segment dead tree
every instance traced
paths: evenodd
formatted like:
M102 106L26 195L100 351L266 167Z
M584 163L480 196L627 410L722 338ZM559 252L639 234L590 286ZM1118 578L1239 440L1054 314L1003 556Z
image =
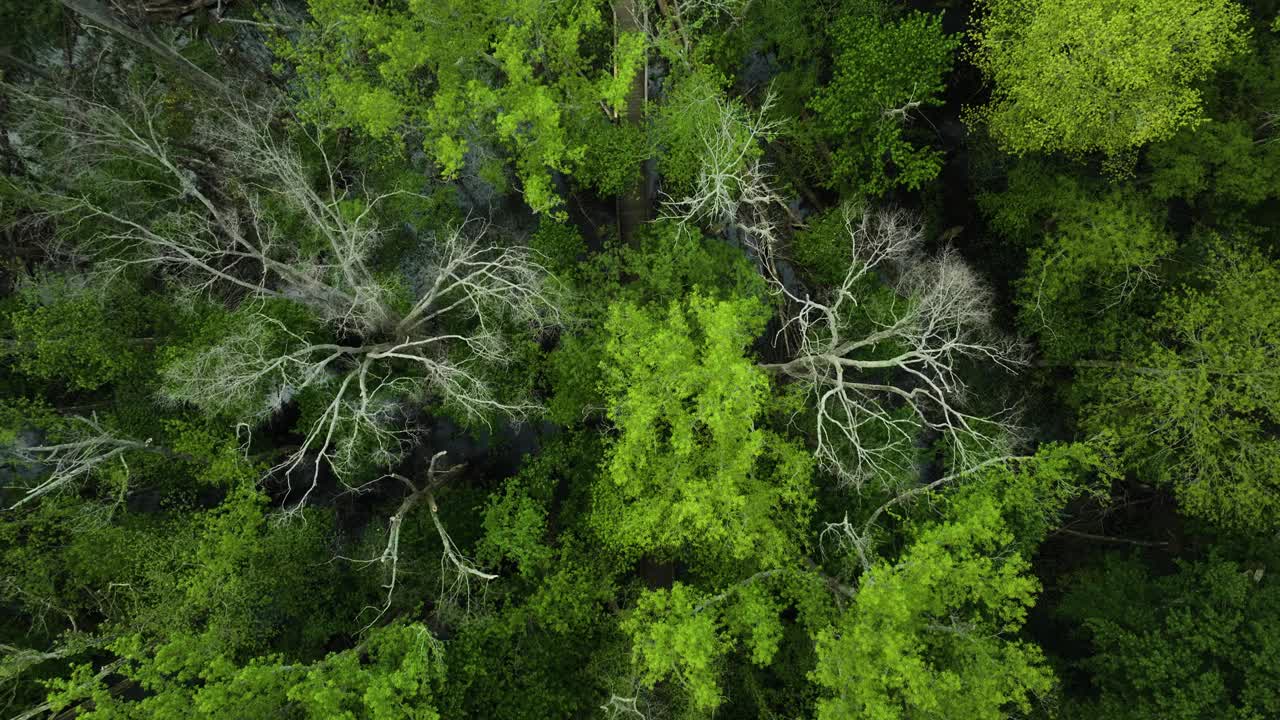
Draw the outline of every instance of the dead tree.
M777 199L768 188L764 169L757 157L761 142L770 138L779 124L768 117L776 98L769 92L758 112L750 112L737 103L722 96L707 97L697 101L716 105L716 121L712 126L699 129L703 145L695 191L683 198L667 198L660 218L721 228L735 223L744 208L753 208Z
M202 115L187 144L178 149L165 130L158 99L162 87L154 85L126 88L119 104L87 98L21 92L41 147L56 148L42 159L68 190L51 193L64 253L85 256L107 277L139 266L162 273L181 293L221 301L235 310L236 326L213 345L175 360L163 370L162 398L216 412L238 411L249 424L263 421L303 389L322 392L329 401L299 449L272 470L292 482L300 473L308 477L293 508L301 508L326 465L341 478L358 465L391 465L402 453L411 433L402 423L406 405L437 401L481 423L500 416L522 421L539 410L532 401L500 399L486 370L509 362L508 330L521 327L535 333L559 322L558 288L529 248L498 242L484 221L472 221L423 233L409 280L417 294L406 307L395 300L395 288L369 266L385 232L375 221L375 210L396 192L364 199L339 187L320 142L310 139L324 166L321 187L314 186L297 150L271 133L267 117L248 103L227 103ZM302 334L263 309L270 300L305 306L334 341ZM141 169L139 180L107 176L102 168L124 162ZM108 206L96 195L75 188L107 185L122 198ZM313 249L305 251L296 228L304 228Z
M447 451L439 451L433 455L427 468L425 480L420 484L401 474L393 473L388 476L404 484L408 490L397 509L388 520L387 543L378 557L353 561L362 564L376 564L382 567L385 574L386 599L366 628L377 622L391 606L398 579L401 529L405 518L420 505L425 503L441 542L441 599L446 602L469 601L472 581L488 581L498 578L496 574L484 572L462 553L450 536L439 517L439 509L433 493L451 477L464 468L460 464L445 469L440 465Z
M718 105L717 123L703 132L704 150L695 193L666 202L664 218L719 230L730 228L754 257L767 282L782 301L784 322L774 341L784 343L792 360L762 366L782 379L807 385L814 401L816 458L843 483L859 488L870 478L904 477L915 473L921 436L934 433L947 441L958 469L1004 453L1012 426L1006 413L987 418L966 411L968 386L961 366L971 362L987 362L1009 371L1023 364L1020 345L993 329L989 290L956 253L947 250L932 259L922 255L923 229L918 219L903 210L877 209L850 202L839 208L850 249L849 268L840 286L816 295L784 281L777 265L785 253L788 214L786 202L771 185L765 166L754 154L775 127L768 119L771 95L754 115L722 98L707 98ZM890 288L873 303L877 285Z
M174 47L157 36L145 23L137 26L131 23L129 18L116 7L100 0L60 0L63 6L96 26L104 29L116 36L149 52L159 61L197 87L221 96L229 94L227 86L178 52ZM203 3L198 0L192 0L190 10Z
M700 132L703 148L694 192L680 198L666 198L659 219L707 228L713 232L730 234L742 243L756 262L762 274L773 283L781 283L777 263L791 209L772 185L767 166L759 156L762 143L772 137L780 123L769 118L776 97L770 91L757 111L750 112L739 104L720 95L704 97L696 102L714 104L717 110L715 123Z
M976 361L1010 372L1025 363L1021 346L992 327L989 290L957 254L948 250L933 258L920 255L923 233L919 220L902 210L873 210L851 203L841 209L851 251L851 264L840 286L819 297L802 295L778 282L776 286L794 308L781 333L792 330L800 345L791 360L762 366L777 376L806 385L812 395L816 417L816 457L844 483L859 488L868 480L913 474L917 460L917 445L922 433L933 433L947 441L955 463L952 473L1004 453L1012 426L1008 415L980 416L966 410L969 388L961 366ZM886 281L893 291L875 301L868 288Z
M125 455L130 452L153 454L171 458L185 457L166 448L153 444L151 440L137 440L121 436L104 427L95 416L86 417L76 416L68 419L68 426L53 443L28 444L20 437L5 453L11 462L31 467L44 468L43 479L30 486L20 488L22 496L9 506L10 511L44 496L75 488L92 474L116 462L125 463Z

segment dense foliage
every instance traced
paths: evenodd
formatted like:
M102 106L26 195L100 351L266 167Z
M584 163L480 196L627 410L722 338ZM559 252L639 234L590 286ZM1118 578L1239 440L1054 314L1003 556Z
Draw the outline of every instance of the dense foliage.
M1274 0L611 0L111 0L0 1L0 255L0 716L13 718L186 719L680 718L1261 720L1280 716L1280 142L1280 8Z

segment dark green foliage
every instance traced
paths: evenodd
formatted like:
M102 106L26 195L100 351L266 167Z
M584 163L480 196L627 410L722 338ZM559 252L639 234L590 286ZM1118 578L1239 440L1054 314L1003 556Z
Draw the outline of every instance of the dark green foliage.
M1124 440L1126 459L1143 478L1172 486L1188 514L1209 518L1227 526L1267 528L1277 509L1275 478L1280 467L1280 441L1273 435L1280 405L1280 377L1276 350L1280 345L1280 304L1274 289L1280 281L1280 267L1253 249L1239 249L1223 239L1207 239L1208 253L1193 280L1167 296L1151 324L1150 340L1120 361L1090 371L1084 384L1093 400L1083 413L1087 427L1113 431Z
M937 176L943 160L940 151L909 140L908 124L920 122L918 109L939 104L945 76L949 73L959 38L942 33L940 16L914 12L894 22L878 14L850 13L837 19L832 29L834 64L832 83L819 89L810 104L825 140L832 145L832 163L826 183L833 188L876 196L898 186L914 191Z
M1064 708L1064 717L1126 720L1185 719L1206 717L1244 719L1272 717L1280 712L1280 690L1273 667L1280 657L1280 591L1268 566L1211 558L1201 561L1180 563L1175 574L1156 575L1137 558L1111 553L1099 564L1075 575L1058 611L1090 642L1091 654L1077 663L1092 684L1091 699L1075 702Z
M1017 283L1019 320L1025 331L1038 337L1047 358L1057 362L1113 352L1136 330L1131 316L1151 306L1151 298L1158 285L1158 265L1174 251L1174 239L1164 227L1162 208L1131 188L1079 180L1070 175L1055 174L1052 164L1019 163L1010 171L1007 191L980 195L978 200L998 233L1026 247L1027 265Z
M546 266L556 274L569 274L586 251L586 247L580 232L571 225L545 220L540 222L537 230L530 239L530 247L538 253Z
M827 30L842 6L853 5L830 0L762 0L746 4L744 18L721 29L723 33L704 38L703 47L713 48L709 54L728 75L744 75L753 61L762 56L778 64L770 88L777 93L780 113L790 117L799 117L806 112L806 105L818 86L820 70L829 62Z
M583 159L579 162L574 177L602 196L609 197L620 195L632 189L642 178L642 164L651 156L649 141L643 129L632 125L612 123L602 116L591 116L586 129L582 131L586 148Z
M29 60L36 52L45 48L59 33L63 28L63 23L68 19L59 3L52 0L37 0L33 2L27 2L23 0L4 0L0 6L0 47L24 60Z
M1280 176L1276 169L1280 143L1274 108L1280 104L1280 81L1274 69L1280 60L1280 42L1273 33L1255 31L1251 38L1252 52L1240 57L1223 71L1221 81L1206 88L1208 119L1194 128L1183 129L1166 142L1154 144L1147 153L1147 161L1151 166L1152 194L1160 198L1181 197L1198 204L1212 203L1219 212L1228 213L1263 202L1280 194Z
M78 390L93 390L131 374L137 375L148 363L150 353L160 341L153 327L165 324L166 309L144 297L135 289L121 282L106 288L93 287L87 279L70 277L57 277L23 288L20 308L8 315L14 335L10 352L17 357L19 367L24 373L43 380L62 379Z
M794 261L810 278L814 285L821 287L835 287L843 280L850 260L850 243L843 214L837 210L830 210L809 221L807 227L791 239L791 254Z

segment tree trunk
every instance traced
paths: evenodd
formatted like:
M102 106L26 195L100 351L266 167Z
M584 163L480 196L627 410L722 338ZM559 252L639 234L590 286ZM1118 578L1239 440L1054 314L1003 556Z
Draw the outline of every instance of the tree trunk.
M618 235L622 241L634 245L638 228L648 219L651 204L646 181L642 172L636 184L617 198ZM643 70L636 73L628 93L625 114L619 117L617 121L634 126L640 126L644 120L644 108L647 92L647 77L648 71L647 60ZM612 0L616 34L643 31L641 0Z
M148 30L135 28L130 25L107 5L99 0L59 0L65 7L96 25L151 52L162 62L200 88L222 96L227 93L226 85L184 57L172 47L162 42Z

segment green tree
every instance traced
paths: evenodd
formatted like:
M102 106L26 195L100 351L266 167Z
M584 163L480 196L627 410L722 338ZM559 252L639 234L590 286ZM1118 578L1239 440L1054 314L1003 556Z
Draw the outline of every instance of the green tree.
M908 127L919 108L940 105L944 79L951 70L952 57L960 38L942 33L940 16L915 12L893 21L879 13L852 12L839 17L830 31L833 37L834 67L831 83L818 89L810 103L823 139L832 144L832 166L826 183L833 188L848 189L864 195L879 195L899 186L915 191L937 176L942 166L942 152L911 141Z
M1152 325L1148 341L1116 360L1084 363L1086 390L1091 401L1082 412L1085 428L1114 431L1124 442L1127 461L1143 478L1172 487L1186 513L1231 526L1261 530L1270 526L1278 508L1276 478L1280 476L1280 443L1272 429L1280 417L1280 380L1276 353L1280 343L1280 304L1272 290L1280 280L1280 267L1256 250L1211 238L1199 271L1179 289L1166 295Z
M1280 195L1280 130L1276 108L1280 108L1280 78L1273 70L1280 61L1280 37L1257 22L1265 12L1255 12L1255 29L1250 41L1250 52L1237 58L1219 74L1217 81L1205 88L1205 107L1210 120L1197 126L1183 128L1169 140L1153 144L1146 156L1150 171L1152 194L1162 199L1180 197L1200 207L1208 206L1218 216L1227 216Z
M605 406L599 382L599 370L609 338L605 328L612 304L621 300L643 308L665 308L673 298L681 298L694 291L718 299L760 296L764 289L760 276L741 252L671 221L647 224L637 235L637 245L613 243L564 272L572 304L566 314L576 319L575 333L562 333L558 347L550 356L546 368L553 395L548 405L552 420L567 425L578 424L600 412Z
M633 636L636 658L642 680L652 687L657 681L669 679L675 681L690 698L692 705L700 711L711 711L722 702L717 679L723 656L728 650L728 640L717 625L715 613L703 612L699 593L677 582L671 589L644 593L633 613L622 625L623 630Z
M575 116L620 110L632 78L642 65L645 40L638 34L626 34L610 50L610 26L599 4L588 2L546 3L535 0L497 0L371 4L354 0L310 0L311 21L298 41L277 44L283 56L293 62L306 90L303 108L323 126L354 128L382 140L404 130L422 134L424 149L446 178L456 178L468 165L468 151L495 159L498 151L509 154L528 206L539 212L551 212L560 204L551 173L571 171L584 157L584 138L573 134Z
M1034 698L1046 694L1055 683L1038 646L1009 636L1019 631L1040 587L1025 556L1012 547L1017 539L1003 515L1006 510L993 492L961 492L950 504L946 520L922 526L896 561L875 563L863 574L853 603L834 626L817 634L818 662L811 679L826 691L817 708L820 720L854 717L888 720L911 717L937 718L956 717L999 720L1012 708L1028 711ZM1052 496L1039 493L1020 498L1030 507Z
M805 668L780 666L798 649L812 648L811 632L832 619L833 607L830 582L813 573L787 567L764 570L721 585L719 591L704 590L696 585L678 581L668 589L645 590L619 625L629 638L634 669L642 686L655 690L659 683L669 683L659 696L691 717L703 717L714 711L730 712L753 705L749 699L728 696L726 684L751 678L752 673L768 674L762 683L786 675L799 686L788 689L807 698L811 694L801 674ZM762 714L770 712L767 699L756 698L756 706ZM782 706L779 710L793 712L798 708ZM839 588L838 593L850 594L848 588Z
M1101 153L1119 157L1151 142L1171 137L1180 128L1201 122L1202 98L1198 85L1245 46L1244 11L1232 0L1123 0L1117 3L1088 0L984 0L974 35L973 59L992 85L991 103L973 111L970 120L985 123L1003 148L1017 154L1029 152Z
M664 98L654 112L652 134L657 153L657 165L668 195L678 198L698 194L701 175L718 171L728 175L736 175L746 163L759 158L761 151L751 130L748 111L741 102L730 98L724 89L729 81L710 67L699 66L678 75L669 83Z
M586 526L592 486L601 464L601 443L593 433L573 432L552 437L491 495L483 515L483 530L475 556L503 576L487 586L481 613L468 618L448 642L449 680L441 707L445 717L543 718L587 715L597 710L610 684L618 677L623 643L616 616L609 610L620 594L626 565L592 536Z
M89 666L79 666L68 679L53 683L48 708L56 712L75 705L89 704L76 715L91 720L178 720L183 717L216 720L231 717L259 720L285 717L357 720L439 720L435 704L444 680L443 651L439 642L421 625L403 624L378 629L357 649L336 652L312 664L288 663L278 656L259 657L242 664L234 662L203 636L179 636L157 647L146 644L137 635L123 638L112 646L123 662L112 670L147 691L139 700L117 696Z
M1046 357L1055 362L1065 362L1091 354L1114 352L1136 328L1133 318L1147 311L1158 294L1162 263L1176 251L1175 236L1165 228L1165 209L1132 187L1105 184L1064 172L1061 166L1033 161L1019 161L1010 172L1006 191L979 195L978 204L989 216L991 224L1003 237L1026 248L1026 266L1016 284L1019 323L1026 333L1036 336Z
M71 275L54 275L23 287L20 294L20 306L8 316L15 336L7 340L9 353L16 357L20 370L26 374L46 380L58 379L79 390L94 390L148 366L147 357L162 339L156 337L155 325L164 325L167 308L144 297L125 281L104 286L88 278Z
M1157 574L1137 559L1109 553L1102 562L1074 575L1057 613L1075 624L1075 630L1090 643L1088 656L1074 663L1087 673L1096 696L1066 704L1063 715L1069 718L1113 718L1117 720L1188 720L1211 717L1233 720L1255 720L1280 714L1280 686L1273 668L1280 657L1280 595L1270 563L1240 563L1215 557L1193 562L1180 562L1174 574Z
M762 329L764 306L752 299L716 301L694 293L684 302L673 301L662 314L627 303L614 304L608 318L603 387L609 415L619 432L609 451L593 512L601 539L619 548L665 556L680 552L709 552L739 559L753 557L762 565L777 565L788 553L808 512L810 463L801 450L758 425L770 384L767 377L742 351Z
M1039 647L1018 637L1039 587L1028 560L1052 528L1059 526L1066 504L1086 493L1094 494L1115 476L1107 442L1087 444L1045 444L1034 455L1011 458L942 478L890 498L867 515L860 530L845 521L828 525L823 534L857 556L862 573L850 606L831 624L817 632L817 665L809 677L824 691L817 708L819 718L864 717L882 719L913 717L1004 718L1015 708L1025 712L1055 685ZM877 519L898 516L906 535L895 558L892 544L879 551ZM923 497L932 502L913 504Z

